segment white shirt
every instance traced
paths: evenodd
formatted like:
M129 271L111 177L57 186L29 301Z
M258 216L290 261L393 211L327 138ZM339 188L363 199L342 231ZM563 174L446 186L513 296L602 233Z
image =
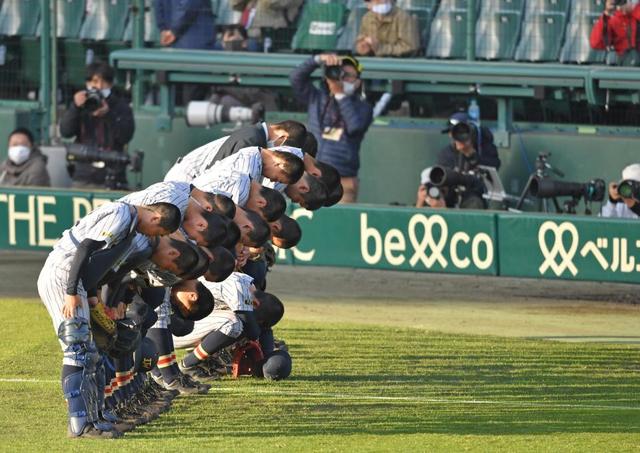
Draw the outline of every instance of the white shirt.
M255 181L261 183L263 178L262 174L263 166L261 148L256 146L241 149L237 152L217 162L208 172L219 172L223 174L228 174L233 170L247 174Z
M609 199L606 204L602 206L600 216L606 218L616 218L637 219L639 216L630 209L627 206L624 202L612 203Z

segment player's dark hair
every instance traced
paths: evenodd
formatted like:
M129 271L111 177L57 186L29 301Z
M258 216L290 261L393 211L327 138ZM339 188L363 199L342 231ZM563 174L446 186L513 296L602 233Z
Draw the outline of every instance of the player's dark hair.
M247 218L252 225L252 230L248 234L248 238L251 242L245 245L251 247L261 247L268 239L270 235L270 229L268 224L260 215L255 212L251 210L245 209Z
M161 216L158 225L169 233L173 233L179 228L182 218L181 212L175 205L164 202L160 202L144 206L142 207Z
M260 195L265 199L266 203L264 207L260 209L264 219L268 222L275 221L283 215L286 209L286 202L283 195L281 193L274 189L263 186L261 186Z
M213 207L213 212L224 216L232 220L235 216L236 208L235 204L231 198L225 195L219 194L214 194L206 193L212 197L207 199Z
M287 176L287 184L292 184L296 182L301 178L304 173L304 161L294 154L293 153L273 150L274 156L282 160L284 164L283 169Z
M193 280L198 278L203 275L208 271L210 263L210 258L208 254L198 246L192 245L197 255L197 262L183 274L179 276L185 280Z
M227 219L219 213L204 211L201 216L207 221L207 228L201 232L203 240L208 247L214 247L221 244L227 236Z
M335 188L329 195L325 201L323 206L325 207L329 207L334 205L338 203L342 198L344 193L344 190L341 184L338 184Z
M178 272L178 276L187 274L189 271L197 266L199 260L199 256L195 246L189 242L178 240L174 238L169 238L169 245L180 253L173 261L177 268Z
M325 184L329 193L331 193L340 183L340 176L336 168L329 164L321 161L316 161L315 164L317 168L321 171L320 181Z
M30 141L32 147L35 143L35 140L33 134L29 129L22 127L18 127L11 132L8 137L8 142L11 138L11 137L17 134L21 134L26 136L29 140Z
M97 61L89 64L86 68L86 73L85 80L89 81L96 75L100 77L105 81L112 84L114 80L115 74L113 67L106 63L101 61Z
M227 235L224 241L220 245L225 248L229 250L233 250L235 246L239 241L241 237L241 233L240 229L236 223L232 220L228 220L227 227Z
M324 204L328 197L328 190L325 184L310 174L305 172L304 177L309 187L309 191L306 193L301 193L303 201L302 206L307 209L313 211L321 208Z
M315 158L317 154L318 143L315 137L311 132L307 131L305 141L302 147L303 153L308 154Z
M235 265L235 258L229 250L221 246L219 246L209 250L213 254L213 258L210 262L207 271L204 276L207 281L214 282L222 282L233 272Z
M212 293L200 282L196 282L196 291L198 295L198 300L190 308L187 315L182 314L181 310L178 310L174 313L185 319L192 321L197 321L202 319L209 315L213 311L215 302ZM185 285L186 281L184 281L171 288L175 290L180 290ZM182 306L187 310L187 307Z
M286 145L288 146L300 148L304 145L306 139L306 135L307 131L305 126L301 123L296 121L290 120L287 120L272 124L273 127L284 130L288 133L288 137L286 141Z
M277 237L281 243L278 247L289 249L296 246L299 242L302 236L302 232L298 223L293 219L286 215L282 215L278 221L281 227L280 231L277 235L273 235L273 237Z
M254 297L257 301L258 305L254 310L257 322L263 326L268 327L272 327L278 323L282 318L284 314L284 306L280 300L273 294L261 291L254 291Z

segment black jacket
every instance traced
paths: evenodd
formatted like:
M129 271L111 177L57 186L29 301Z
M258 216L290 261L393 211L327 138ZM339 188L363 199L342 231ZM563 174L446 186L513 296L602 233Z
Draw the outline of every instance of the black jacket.
M494 143L494 139L493 135L489 129L485 127L480 127L481 133L479 137L474 137L473 142L474 146L478 152L469 159L457 151L452 143L448 145L439 152L437 162L438 165L449 168L456 168L460 171L465 172L478 165L489 166L499 169L501 163L498 154L498 150ZM478 140L480 143L478 147Z
M223 144L218 152L214 161L214 163L238 152L240 149L253 146L267 147L267 137L262 123L257 124L243 127L233 132Z
M84 109L76 107L73 102L64 114L60 122L60 132L63 138L74 138L76 143L98 147L102 149L116 151L124 151L128 143L134 135L135 127L133 113L127 101L113 93L106 99L110 109L104 117L94 117ZM72 177L76 181L85 182L93 184L103 184L105 177L105 169L96 168L88 164L76 164L74 173ZM121 178L124 178L124 171L121 171Z

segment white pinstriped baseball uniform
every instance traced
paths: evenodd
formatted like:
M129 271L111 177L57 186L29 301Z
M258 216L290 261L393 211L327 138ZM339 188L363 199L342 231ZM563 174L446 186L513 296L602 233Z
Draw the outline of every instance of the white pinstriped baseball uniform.
M124 240L135 226L132 222L134 218L130 205L122 202L112 202L99 207L80 220L71 228L65 231L60 239L55 244L44 265L37 282L39 295L52 319L54 329L57 333L59 325L63 322L62 309L71 267L78 245L86 239L105 242L103 249L108 248ZM82 305L77 308L76 316L89 320L90 316L86 290L80 280L77 293L82 299Z
M119 200L130 204L142 206L163 202L173 204L180 210L181 216L183 219L190 199L191 185L186 182L169 181L171 182L161 182L154 184L143 190L131 193L119 199Z
M192 184L200 190L208 192L220 192L225 193L239 206L244 207L248 201L251 187L251 178L247 174L232 170L225 172L216 172L212 169L195 179Z
M207 172L216 172L226 174L233 170L247 174L256 182L261 183L263 178L262 174L263 166L261 147L254 146L241 149L236 153L229 156L215 163Z
M207 170L213 165L220 148L230 136L225 136L204 145L192 151L185 156L180 158L167 173L163 181L176 181L191 182Z
M233 338L238 338L243 330L242 321L235 315L234 311L253 311L252 296L250 290L254 278L239 272L235 272L222 282L216 283L207 281L203 276L198 280L206 286L215 298L214 310L206 317L194 323L193 331L182 337L173 336L175 348L194 347L210 332L216 331Z

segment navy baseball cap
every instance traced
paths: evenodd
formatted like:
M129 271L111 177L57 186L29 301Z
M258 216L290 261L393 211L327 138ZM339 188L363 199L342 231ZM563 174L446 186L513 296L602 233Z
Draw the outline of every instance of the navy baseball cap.
M466 112L457 112L452 114L449 119L446 128L441 131L441 133L447 133L456 125L460 123L467 123L470 121L469 116Z

